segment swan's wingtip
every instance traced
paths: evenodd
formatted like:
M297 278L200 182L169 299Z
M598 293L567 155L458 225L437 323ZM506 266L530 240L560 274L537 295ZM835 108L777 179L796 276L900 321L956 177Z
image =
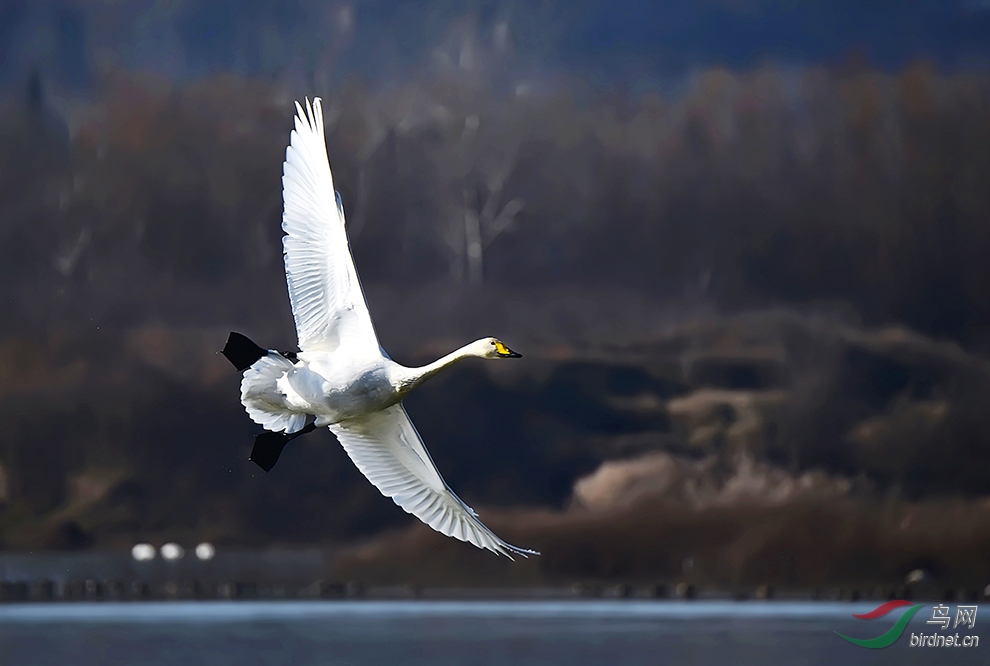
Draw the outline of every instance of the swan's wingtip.
M520 556L527 559L531 555L539 556L540 552L538 551L517 547L507 543L502 543L498 549L494 549L494 552L498 555L503 555L509 558L512 562L516 560L513 556Z
M322 97L314 96L311 100L307 95L302 102L297 100L294 102L296 110L296 117L299 123L302 123L304 128L314 132L318 130L322 129ZM294 131L299 131L301 126L297 125Z

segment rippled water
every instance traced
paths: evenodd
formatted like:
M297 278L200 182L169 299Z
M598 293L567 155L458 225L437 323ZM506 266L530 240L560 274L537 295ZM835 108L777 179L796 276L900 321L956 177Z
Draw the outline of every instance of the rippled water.
M23 604L0 606L0 664L76 664L163 664L377 664L549 664L990 664L990 644L969 648L909 648L910 632L932 634L930 603L915 616L898 642L885 649L871 650L850 645L833 632L864 638L878 636L893 625L896 614L870 621L852 619L849 614L869 612L877 603L704 602L630 601L455 601L211 602ZM963 633L981 634L979 615L975 629Z

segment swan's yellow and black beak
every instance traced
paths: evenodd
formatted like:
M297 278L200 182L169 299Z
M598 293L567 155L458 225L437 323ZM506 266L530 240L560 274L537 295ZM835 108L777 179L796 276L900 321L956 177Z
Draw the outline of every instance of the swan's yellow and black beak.
M495 342L496 351L497 355L502 358L520 358L523 356L521 354L513 351L499 341Z

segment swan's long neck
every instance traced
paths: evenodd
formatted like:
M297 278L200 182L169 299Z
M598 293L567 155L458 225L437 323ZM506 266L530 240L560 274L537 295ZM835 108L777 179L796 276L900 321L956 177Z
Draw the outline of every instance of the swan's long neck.
M405 368L398 378L397 389L400 394L404 395L427 380L446 368L463 359L477 355L472 349L473 343L456 350L425 366L412 368Z

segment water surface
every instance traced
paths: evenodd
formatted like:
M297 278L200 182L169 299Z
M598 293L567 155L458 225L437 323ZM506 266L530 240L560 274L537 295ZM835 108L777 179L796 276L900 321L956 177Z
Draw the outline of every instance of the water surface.
M910 632L932 634L930 603L914 617L901 639L885 650L869 650L846 643L833 632L869 639L889 629L899 613L869 621L852 619L851 614L871 611L878 603L852 603L609 601L345 601L186 602L15 604L0 606L0 665L179 664L431 664L795 664L990 664L990 645L967 648L910 648ZM975 628L960 633L981 634L979 616Z

